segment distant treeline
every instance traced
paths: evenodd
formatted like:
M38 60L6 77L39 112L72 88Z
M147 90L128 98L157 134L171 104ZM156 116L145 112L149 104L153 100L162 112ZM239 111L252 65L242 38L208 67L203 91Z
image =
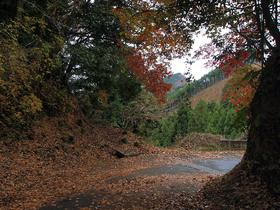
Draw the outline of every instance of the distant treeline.
M239 138L246 128L247 121L242 118L236 113L235 109L236 107L227 100L223 101L219 104L218 104L213 100L207 103L205 100L201 99L195 107L194 109L191 108L189 98L186 96L182 98L178 104L178 107L176 111L168 113L167 116L162 118L155 123L145 127L147 141L152 143L158 146L165 147L172 145L177 139L181 139L193 133L210 133L216 135L222 135L228 139L232 139Z
M177 87L176 86L175 91L169 92L167 95L167 100L170 101L178 98L178 99L183 97L186 92L188 94L189 98L193 97L195 95L199 92L215 84L224 79L225 79L223 72L219 69L216 69L212 71L205 75L201 78L200 79L195 81L188 85L186 85L182 88L183 87Z

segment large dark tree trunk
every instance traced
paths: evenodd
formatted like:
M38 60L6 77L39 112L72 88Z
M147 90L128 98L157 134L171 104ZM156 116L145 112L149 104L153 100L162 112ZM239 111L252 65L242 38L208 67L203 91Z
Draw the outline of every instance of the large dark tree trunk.
M258 89L251 104L251 119L248 138L248 146L244 160L248 162L249 168L251 166L252 172L260 174L268 184L270 191L280 196L280 54L279 50L274 52L267 62L260 78L260 84Z

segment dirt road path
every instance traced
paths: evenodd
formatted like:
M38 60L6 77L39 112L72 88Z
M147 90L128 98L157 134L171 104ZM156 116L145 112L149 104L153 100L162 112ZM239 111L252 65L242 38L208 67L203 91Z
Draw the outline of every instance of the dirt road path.
M67 195L59 201L45 206L40 209L165 209L171 207L177 209L183 209L192 202L192 196L208 181L226 172L224 167L220 170L219 166L227 166L227 170L234 166L241 158L243 152L221 152L211 153L195 152L191 154L178 153L177 152L165 154L146 155L130 158L125 158L113 162L100 164L92 169L94 173L102 173L107 175L91 183L92 190L82 194L77 194ZM213 164L212 160L216 161L218 165ZM229 167L229 162L221 162L223 160L231 162Z

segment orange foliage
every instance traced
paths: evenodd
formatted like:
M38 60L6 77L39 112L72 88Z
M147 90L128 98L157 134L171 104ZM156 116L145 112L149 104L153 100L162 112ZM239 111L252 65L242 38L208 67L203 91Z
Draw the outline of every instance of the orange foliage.
M106 92L106 90L98 90L96 94L98 99L97 99L101 106L106 107L104 108L108 108L108 96Z
M251 54L246 50L242 48L243 44L247 41L244 38L239 36L238 34L232 32L223 35L223 43L218 45L226 46L230 46L236 50L230 52L224 51L224 49L215 45L215 43L211 43L203 45L200 49L196 51L196 53L194 57L195 59L200 58L209 60L206 62L207 67L218 68L222 69L225 73L225 77L227 77L245 66L245 62Z
M223 99L230 99L230 102L236 106L236 111L237 111L243 108L248 107L255 93L257 86L257 77L248 79L247 76L250 72L259 70L260 67L258 67L254 64L248 66L247 62L253 62L248 58L252 57L255 63L262 58L261 52L248 47L246 37L255 37L259 33L256 25L255 20L249 20L244 17L240 19L240 26L239 31L232 31L223 35L219 42L214 42L205 45L200 48L196 53L195 58L199 58L208 59L207 66L209 66L222 69L225 73L225 77L232 75L228 83L229 85L226 92L223 97Z
M178 14L174 15L174 14L165 9L159 9L162 7L172 7L174 2L170 0L153 0L148 2L135 0L131 2L129 8L117 9L113 10L114 14L118 16L124 31L121 33L124 43L130 43L136 46L136 49L144 54L152 52L161 57L170 58L176 54L179 55L183 55L187 50L190 46L185 36L186 35L184 31L178 29L175 22Z
M245 79L248 74L249 73L253 71L257 71L261 68L260 67L256 65L246 65L238 71L234 73L230 79L229 79L227 91L224 93L223 97L224 101L225 99L229 99L230 102L237 107L236 112L246 107L249 107L250 104L256 91L257 86L257 77L255 78L251 81L249 79Z
M166 101L166 97L167 92L171 89L172 85L164 82L164 79L171 76L171 73L167 71L167 67L162 64L157 64L155 60L156 60L156 57L152 58L148 61L147 60L145 61L142 56L138 54L135 50L131 49L129 54L127 54L126 59L126 65L128 70L137 78L141 80L144 84L147 91L153 93L155 97L157 97L159 102L161 103L165 103ZM155 67L151 69L150 70L150 66Z
M123 28L121 35L121 43L124 45L128 45L130 49L128 54L125 59L128 70L133 73L133 75L144 83L146 90L154 94L159 100L159 102L165 102L165 94L171 89L171 85L163 82L164 78L171 76L171 72L168 71L169 64L167 61L183 55L190 47L190 41L186 39L186 32L178 28L175 20L178 20L178 15L168 11L162 8L169 8L173 6L174 2L170 0L159 0L143 1L135 0L130 2L127 8L115 9L113 10L114 14L118 17Z

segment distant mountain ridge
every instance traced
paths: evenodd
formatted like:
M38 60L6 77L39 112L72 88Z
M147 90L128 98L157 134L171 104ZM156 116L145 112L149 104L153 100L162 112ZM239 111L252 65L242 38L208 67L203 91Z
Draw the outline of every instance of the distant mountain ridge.
M174 88L182 86L187 84L186 77L180 73L175 73L177 74L173 74L173 76L168 79L167 77L164 81L164 82L169 84L173 84L172 85L173 90Z

